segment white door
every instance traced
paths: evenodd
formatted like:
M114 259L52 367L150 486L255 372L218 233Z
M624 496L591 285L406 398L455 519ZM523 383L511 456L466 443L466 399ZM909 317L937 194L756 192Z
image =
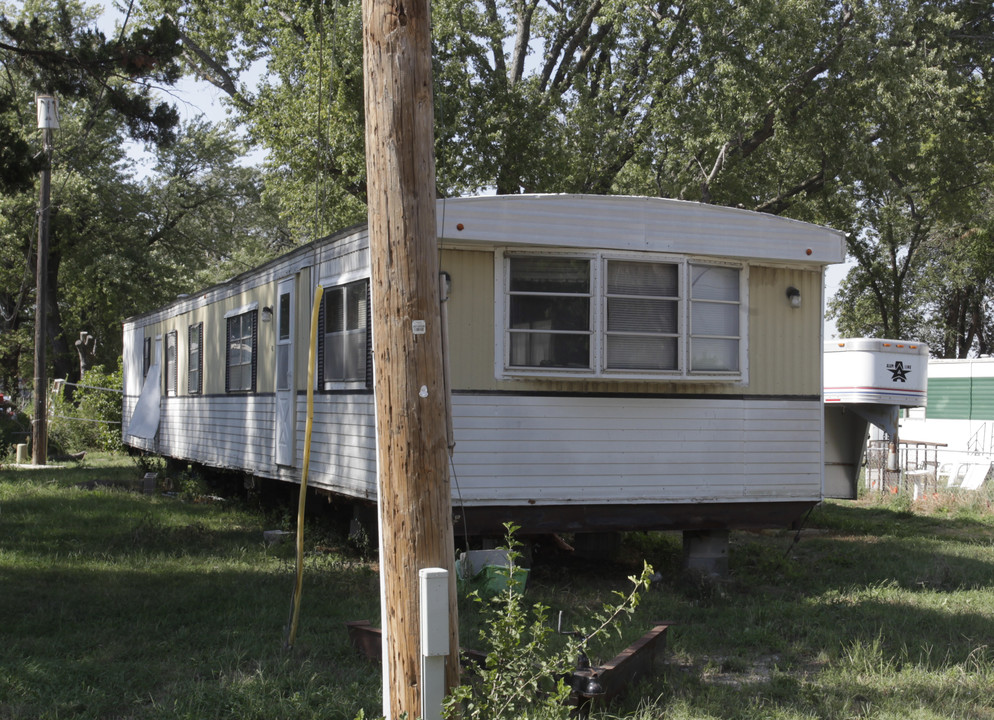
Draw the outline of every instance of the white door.
M290 278L280 282L278 286L278 296L275 310L276 352L276 394L275 455L277 465L294 466L296 461L295 444L295 398L293 338L294 330L294 279Z

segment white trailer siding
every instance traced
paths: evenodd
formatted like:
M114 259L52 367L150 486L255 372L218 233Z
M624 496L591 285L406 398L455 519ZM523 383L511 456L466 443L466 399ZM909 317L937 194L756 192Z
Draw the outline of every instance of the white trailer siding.
M820 492L821 404L817 398L795 400L539 396L456 394L453 398L456 443L452 502L479 505L522 505L738 502L766 499L818 501ZM232 398L170 399L165 403L157 448L162 454L274 478L270 432L272 397L261 397L249 403ZM375 500L375 429L371 394L317 396L315 406L309 483L359 499ZM298 455L303 455L304 402L298 402Z
M376 447L374 397L370 393L319 395L315 397L309 483L348 496L364 499L376 499ZM297 435L298 439L298 457L303 457L306 414L306 400L300 396L297 403L298 413Z
M463 502L494 505L580 503L611 504L676 502L681 503L752 500L757 498L818 499L820 490L821 404L817 398L796 401L740 399L470 395L453 396L456 445L454 468Z

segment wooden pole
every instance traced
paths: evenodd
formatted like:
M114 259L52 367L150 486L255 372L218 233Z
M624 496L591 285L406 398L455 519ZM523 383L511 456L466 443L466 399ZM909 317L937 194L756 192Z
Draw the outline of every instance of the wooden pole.
M429 0L363 0L367 180L372 294L380 527L380 556L384 641L384 716L394 720L406 712L411 718L420 716L419 569L433 567L449 569L450 650L445 671L448 688L458 682L458 646L451 497L447 463L446 404L442 362L438 272Z
M37 465L46 465L48 432L47 421L47 366L46 361L49 227L51 175L51 165L53 138L52 132L58 125L54 97L41 95L37 100L39 128L43 130L43 142L44 162L39 204L39 223L36 271L34 359L34 386L33 390L34 408L32 423L32 464Z

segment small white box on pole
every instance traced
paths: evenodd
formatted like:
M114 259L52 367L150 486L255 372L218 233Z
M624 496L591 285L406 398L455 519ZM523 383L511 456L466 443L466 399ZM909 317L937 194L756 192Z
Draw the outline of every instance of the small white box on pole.
M449 650L448 575L448 570L438 568L426 568L419 571L420 584L421 632L421 655L426 656L448 655Z
M57 101L54 96L42 95L36 96L37 122L37 128L55 130L60 129L57 105Z
M426 720L440 720L445 689L445 657L449 652L449 585L448 571L440 568L427 568L419 570L420 609L421 669L421 719Z

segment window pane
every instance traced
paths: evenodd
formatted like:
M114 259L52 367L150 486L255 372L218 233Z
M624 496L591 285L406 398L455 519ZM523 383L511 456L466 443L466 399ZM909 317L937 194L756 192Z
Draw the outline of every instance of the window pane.
M677 301L671 300L626 298L608 298L608 331L615 332L676 333L678 328L677 321Z
M510 329L534 329L575 331L588 329L590 300L586 297L567 297L517 295L510 297Z
M739 280L740 270L736 268L731 268L701 265L693 265L692 270L692 298L731 301L739 301Z
M607 337L607 366L612 369L632 369L677 370L677 356L678 340L673 337L614 336Z
M344 379L351 380L365 379L366 341L366 335L364 331L355 331L344 335Z
M590 368L590 337L586 334L512 333L510 335L510 365L522 367Z
M278 337L282 340L289 339L290 335L290 318L291 314L290 299L289 293L280 295L279 302L279 317L278 328L279 332Z
M290 365L289 361L290 355L290 344L277 345L277 371L276 384L277 390L290 390L290 380L289 375Z
M171 332L166 335L166 384L167 394L175 395L177 390L177 333Z
M365 281L349 285L346 289L347 296L346 301L346 307L347 317L344 329L353 330L364 328L366 324L366 292Z
M339 288L335 288L328 291L325 296L325 330L327 333L340 332L345 329L345 319L344 296L343 289Z
M340 381L344 378L344 335L341 333L325 335L325 380Z
M542 257L515 257L510 259L510 291L515 292L569 293L588 294L590 285L590 262L586 259Z
M693 302L692 307L692 332L694 336L701 335L739 336L739 304L725 304L706 302Z
M327 295L324 347L324 369L323 382L349 382L364 381L366 377L367 349L367 313L368 281L364 280L331 289Z
M188 393L194 394L201 391L200 382L200 369L201 365L200 356L200 336L201 324L189 326L188 333Z
M739 371L738 357L739 347L739 340L701 338L692 338L691 343L691 371Z
M634 262L608 261L608 282L607 293L614 295L634 295L664 297L676 297L678 293L678 266L673 264Z

